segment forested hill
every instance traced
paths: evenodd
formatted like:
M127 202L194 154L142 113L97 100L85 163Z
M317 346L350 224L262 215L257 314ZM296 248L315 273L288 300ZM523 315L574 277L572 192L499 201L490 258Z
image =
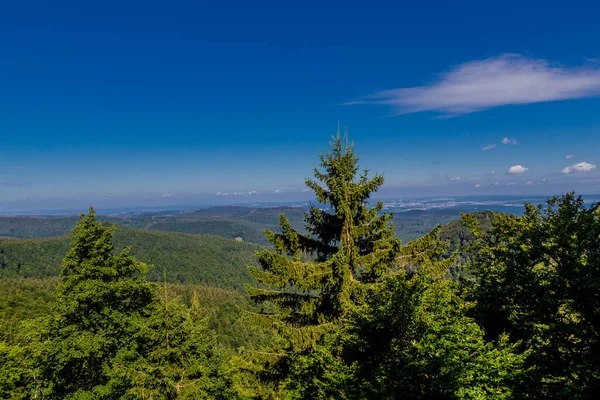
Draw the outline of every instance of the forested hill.
M256 264L255 250L259 249L258 245L206 234L191 234L161 231L164 229L207 228L213 224L217 228L220 222L210 213L211 223L198 224L198 217L202 212L190 214L187 222L166 216L155 218L154 227L162 230L136 229L119 225L115 234L115 247L120 250L127 246L131 246L131 254L146 263L152 265L148 275L151 280L162 281L164 268L166 269L167 281L175 283L203 283L225 288L242 289L244 284L253 282L246 266ZM40 278L58 275L62 259L69 249L71 236L67 234L56 237L31 239L0 238L0 277L15 277L19 276ZM13 219L4 217L2 221L27 221L16 226L21 234L41 235L68 229L76 223L76 217L54 218L42 218L21 217ZM450 251L466 246L472 237L459 218L442 227L440 238L450 242ZM264 209L251 213L245 208L223 208L222 214L230 218L236 213L246 218L246 222L229 220L233 225L253 222L252 229L259 230L258 226L269 226L264 221L274 215L273 209ZM421 225L407 224L406 229L425 231L436 224L432 216ZM491 221L491 212L485 211L473 214L481 221L483 229L489 228ZM123 220L114 217L106 219L124 222L146 223L153 218L148 217ZM301 210L294 209L297 214L292 214L298 221Z
M262 245L269 245L264 233L264 229L279 230L279 214L284 213L294 228L301 232L305 231L303 220L306 210L298 207L275 207L263 208L241 207L213 207L193 211L170 213L150 213L121 216L100 216L99 220L113 224L133 228L155 231L176 232L194 234L210 234L230 239L241 238L245 241ZM68 234L80 219L76 216L62 217L45 217L16 216L12 217L0 217L0 237L27 238L47 238ZM417 210L395 213L393 222L396 235L405 242L418 238L429 232L438 224L446 224L460 217L459 211L455 209L437 209L435 210Z
M278 229L278 216L282 213L289 217L295 228L301 229L305 210L301 208L287 207L258 208L242 207L214 207L205 209L174 213L147 213L134 215L116 216L102 216L98 218L104 222L138 229L195 234L209 234L232 239L240 237L245 241L264 245L268 244L264 234L264 229ZM0 236L19 238L43 238L54 237L67 234L73 229L79 220L77 216L55 217L10 216L12 217L0 217Z
M244 284L252 281L246 266L256 264L255 250L260 247L253 244L235 241L212 235L194 235L179 233L142 230L118 226L114 238L115 248L119 250L131 246L131 254L141 261L153 265L148 274L149 279L156 281L163 281L163 271L165 268L168 282L191 283L204 283L224 288L242 289ZM63 235L56 238L28 239L0 238L0 277L15 277L20 276L40 278L58 275L62 259L70 247L71 235Z
M449 251L453 251L466 246L474 239L473 235L464 224L463 219L455 219L440 229L440 239L449 242L450 246ZM479 223L482 230L486 231L490 229L494 218L493 216L493 212L489 211L482 211L478 212L470 213Z

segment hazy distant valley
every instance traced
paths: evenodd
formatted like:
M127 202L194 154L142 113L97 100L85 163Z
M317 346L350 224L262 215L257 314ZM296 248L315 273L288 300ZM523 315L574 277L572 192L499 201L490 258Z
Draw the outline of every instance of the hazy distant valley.
M297 205L272 207L226 206L190 210L122 212L117 215L103 215L99 217L101 221L118 226L114 238L116 248L121 249L130 246L132 255L151 266L148 277L154 281L161 281L165 272L167 281L175 283L198 284L207 284L228 289L243 290L244 285L253 282L247 266L257 264L255 251L270 244L265 237L265 228L279 232L278 218L281 213L286 215L294 229L304 233L303 219L307 208ZM0 277L15 278L19 277L40 278L54 277L59 274L61 262L70 245L71 237L70 233L79 220L79 216L0 216ZM405 243L420 237L429 232L438 224L445 225L453 221L459 222L460 212L474 211L476 207L472 205L441 207L441 200L436 201L404 203L399 201L393 203L394 227L397 235ZM456 235L453 228L445 228L446 239Z
M278 230L278 215L284 213L289 219L295 229L303 230L303 218L309 204L305 202L274 204L249 204L230 206L165 210L146 210L132 209L99 211L101 220L113 224L142 230L214 235L230 239L240 238L244 241L261 245L269 244L264 235L264 229ZM383 199L385 212L394 212L394 226L397 236L405 242L415 239L430 231L438 224L446 224L460 217L461 213L477 212L487 210L520 215L523 211L525 202L539 204L545 200L545 196L466 196L447 198ZM35 215L20 215L0 216L0 236L16 238L47 238L68 234L79 219L76 212L60 215L42 213ZM585 195L586 202L600 201L600 195Z

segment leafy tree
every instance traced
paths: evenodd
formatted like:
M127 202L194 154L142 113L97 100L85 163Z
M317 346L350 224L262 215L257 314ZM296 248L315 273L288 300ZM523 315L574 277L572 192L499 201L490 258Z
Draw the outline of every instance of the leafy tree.
M61 273L61 280L57 288L53 314L42 322L36 331L38 345L34 347L44 398L104 399L122 397L130 383L125 379L111 379L111 370L117 362L133 362L139 358L137 338L140 327L146 317L150 315L155 297L155 287L145 281L144 274L146 266L128 255L128 248L118 254L113 254L114 249L111 240L114 228L105 226L96 220L96 213L91 207L87 216L82 215L79 224L74 228L72 247L64 258Z
M27 355L27 350L24 346L18 345L13 345L0 341L0 398L7 399L15 399L26 398L27 394L27 387L32 379L32 375L28 373L31 367Z
M352 373L347 381L338 387L347 398L357 399L372 398L388 399L407 398L472 399L499 399L512 398L511 386L520 378L522 359L504 342L498 347L484 340L484 333L474 320L466 315L468 305L461 296L457 284L447 279L433 278L423 270L414 273L401 273L391 277L370 290L364 305L354 311L346 332L342 336L342 356L346 364L352 367Z
M473 282L471 296L477 303L474 314L491 338L496 338L505 333L524 351L528 351L527 366L529 370L529 378L522 391L534 398L590 398L596 396L600 388L600 208L597 203L587 207L581 197L570 193L564 196L550 198L545 205L534 206L528 203L523 217L495 213L495 220L490 231L482 234L475 222L467 217L467 222L478 239L471 248Z

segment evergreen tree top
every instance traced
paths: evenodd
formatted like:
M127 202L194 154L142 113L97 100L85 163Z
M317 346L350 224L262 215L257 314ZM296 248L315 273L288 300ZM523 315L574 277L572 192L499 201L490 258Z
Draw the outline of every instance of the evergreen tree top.
M294 230L286 217L280 214L281 232L277 233L267 230L265 235L273 245L275 250L265 249L257 253L261 268L250 268L256 280L265 286L258 288L247 288L255 301L276 304L277 314L268 316L268 323L277 324L290 335L302 337L304 342L313 340L319 336L320 328L327 327L346 314L357 299L362 285L379 280L392 265L401 248L399 239L395 238L391 221L392 215L383 212L383 202L378 202L372 207L369 202L370 196L380 188L384 181L382 174L371 178L367 169L360 173L359 160L352 143L338 132L331 142L331 152L320 156L320 168L314 168L314 179L306 178L306 185L313 190L317 201L328 205L330 209L320 209L312 203L305 217L306 235Z

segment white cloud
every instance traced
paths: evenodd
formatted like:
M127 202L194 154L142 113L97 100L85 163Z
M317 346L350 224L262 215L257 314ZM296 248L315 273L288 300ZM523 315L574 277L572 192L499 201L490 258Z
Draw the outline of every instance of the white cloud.
M570 155L565 155L565 157L564 158L568 160L568 159L572 159L573 157L573 155L572 155L568 154Z
M511 182L506 183L507 186L512 186L516 184L512 182Z
M581 162L564 168L562 171L563 174L569 174L577 172L586 172L591 171L591 170L596 168L596 165L591 164L586 162Z
M477 184L473 187L477 188L481 187L481 184Z
M495 186L499 186L500 184L500 182L496 181L496 183L495 181L493 185Z
M432 83L422 86L381 91L363 100L350 102L345 104L384 104L394 107L396 114L403 114L428 111L433 111L448 116L462 115L504 105L516 105L600 96L600 67L593 63L579 67L566 67L552 64L546 60L530 58L516 54L504 54L491 58L463 63L442 74Z
M521 165L517 165L510 167L508 171L506 172L509 174L521 174L529 170L529 168L524 167Z
M252 190L253 191L245 192L219 192L221 191L216 192L216 196L224 196L222 197L231 196L249 196L259 194L259 192Z
M162 198L169 198L173 196L171 193L164 193L166 194L162 194L161 197Z
M510 139L507 137L506 137L502 139L501 143L505 145L506 145L510 144L515 145L519 143L514 139Z
M457 181L461 180L461 177L457 176L455 177L453 177L447 178L451 181Z
M273 193L278 194L283 193L283 190L279 189L277 189L273 191L275 192Z
M531 180L528 181L524 184L527 185L531 185L535 183Z
M308 192L309 192L313 189L307 188L306 188L301 191L305 193Z
M493 144L486 146L482 148L482 151L486 151L492 149L496 147L496 144Z

